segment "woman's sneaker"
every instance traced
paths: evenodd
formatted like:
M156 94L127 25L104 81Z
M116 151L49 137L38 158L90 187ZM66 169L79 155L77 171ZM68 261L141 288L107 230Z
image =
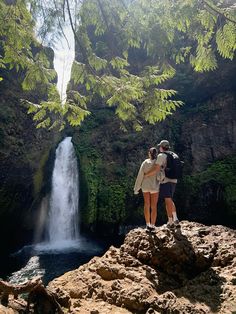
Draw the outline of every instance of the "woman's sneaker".
M155 226L150 224L149 223L146 227L146 231L151 232L155 231Z

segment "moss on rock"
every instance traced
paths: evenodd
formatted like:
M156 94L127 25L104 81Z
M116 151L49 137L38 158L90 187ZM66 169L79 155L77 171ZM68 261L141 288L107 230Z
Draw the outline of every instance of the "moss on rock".
M39 194L42 189L44 177L44 170L47 160L48 162L49 156L49 150L45 151L40 160L38 166L38 168L34 174L33 178L34 188L34 197L35 197Z

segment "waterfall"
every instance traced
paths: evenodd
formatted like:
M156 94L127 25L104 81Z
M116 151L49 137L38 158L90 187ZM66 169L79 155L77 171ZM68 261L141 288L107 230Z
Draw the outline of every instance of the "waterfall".
M50 201L48 228L49 243L50 245L61 244L66 241L76 240L78 237L78 212L79 198L78 173L77 160L73 145L71 141L71 137L66 137L59 145L56 151L56 155L52 178L52 189Z
M58 146L56 150L56 154L52 178L52 188L51 195L44 198L39 209L35 239L36 241L42 238L42 232L46 232L47 238L45 241L25 246L18 251L11 255L11 260L10 266L15 259L16 271L7 277L11 283L17 284L22 283L36 276L40 276L44 282L46 284L53 279L85 263L94 256L102 253L104 249L99 242L92 241L85 237L79 235L78 225L78 212L79 196L78 171L76 155L71 141L71 137L66 137Z

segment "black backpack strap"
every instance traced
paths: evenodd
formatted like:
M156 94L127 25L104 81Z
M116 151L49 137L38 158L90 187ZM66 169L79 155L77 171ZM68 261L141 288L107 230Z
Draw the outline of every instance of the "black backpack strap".
M173 154L175 154L171 151L167 151L169 152L164 151L166 152L161 152L163 153L167 156L167 160L169 155L172 159L173 158Z
M171 156L170 152L161 152L165 154L167 158L166 159L166 163L164 167L163 166L164 171L167 167L168 163L168 158L171 158L172 154Z

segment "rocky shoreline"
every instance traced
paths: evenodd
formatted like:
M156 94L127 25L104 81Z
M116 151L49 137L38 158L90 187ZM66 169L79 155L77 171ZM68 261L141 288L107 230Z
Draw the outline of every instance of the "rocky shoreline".
M212 313L231 314L236 312L236 231L223 226L206 226L195 222L181 221L181 228L170 230L165 225L157 228L151 234L142 228L133 229L126 236L124 242L119 249L112 246L102 257L95 257L77 269L66 273L62 276L51 281L46 290L55 295L64 313L98 314L113 313L121 314L132 313L143 313L147 314L156 313Z

